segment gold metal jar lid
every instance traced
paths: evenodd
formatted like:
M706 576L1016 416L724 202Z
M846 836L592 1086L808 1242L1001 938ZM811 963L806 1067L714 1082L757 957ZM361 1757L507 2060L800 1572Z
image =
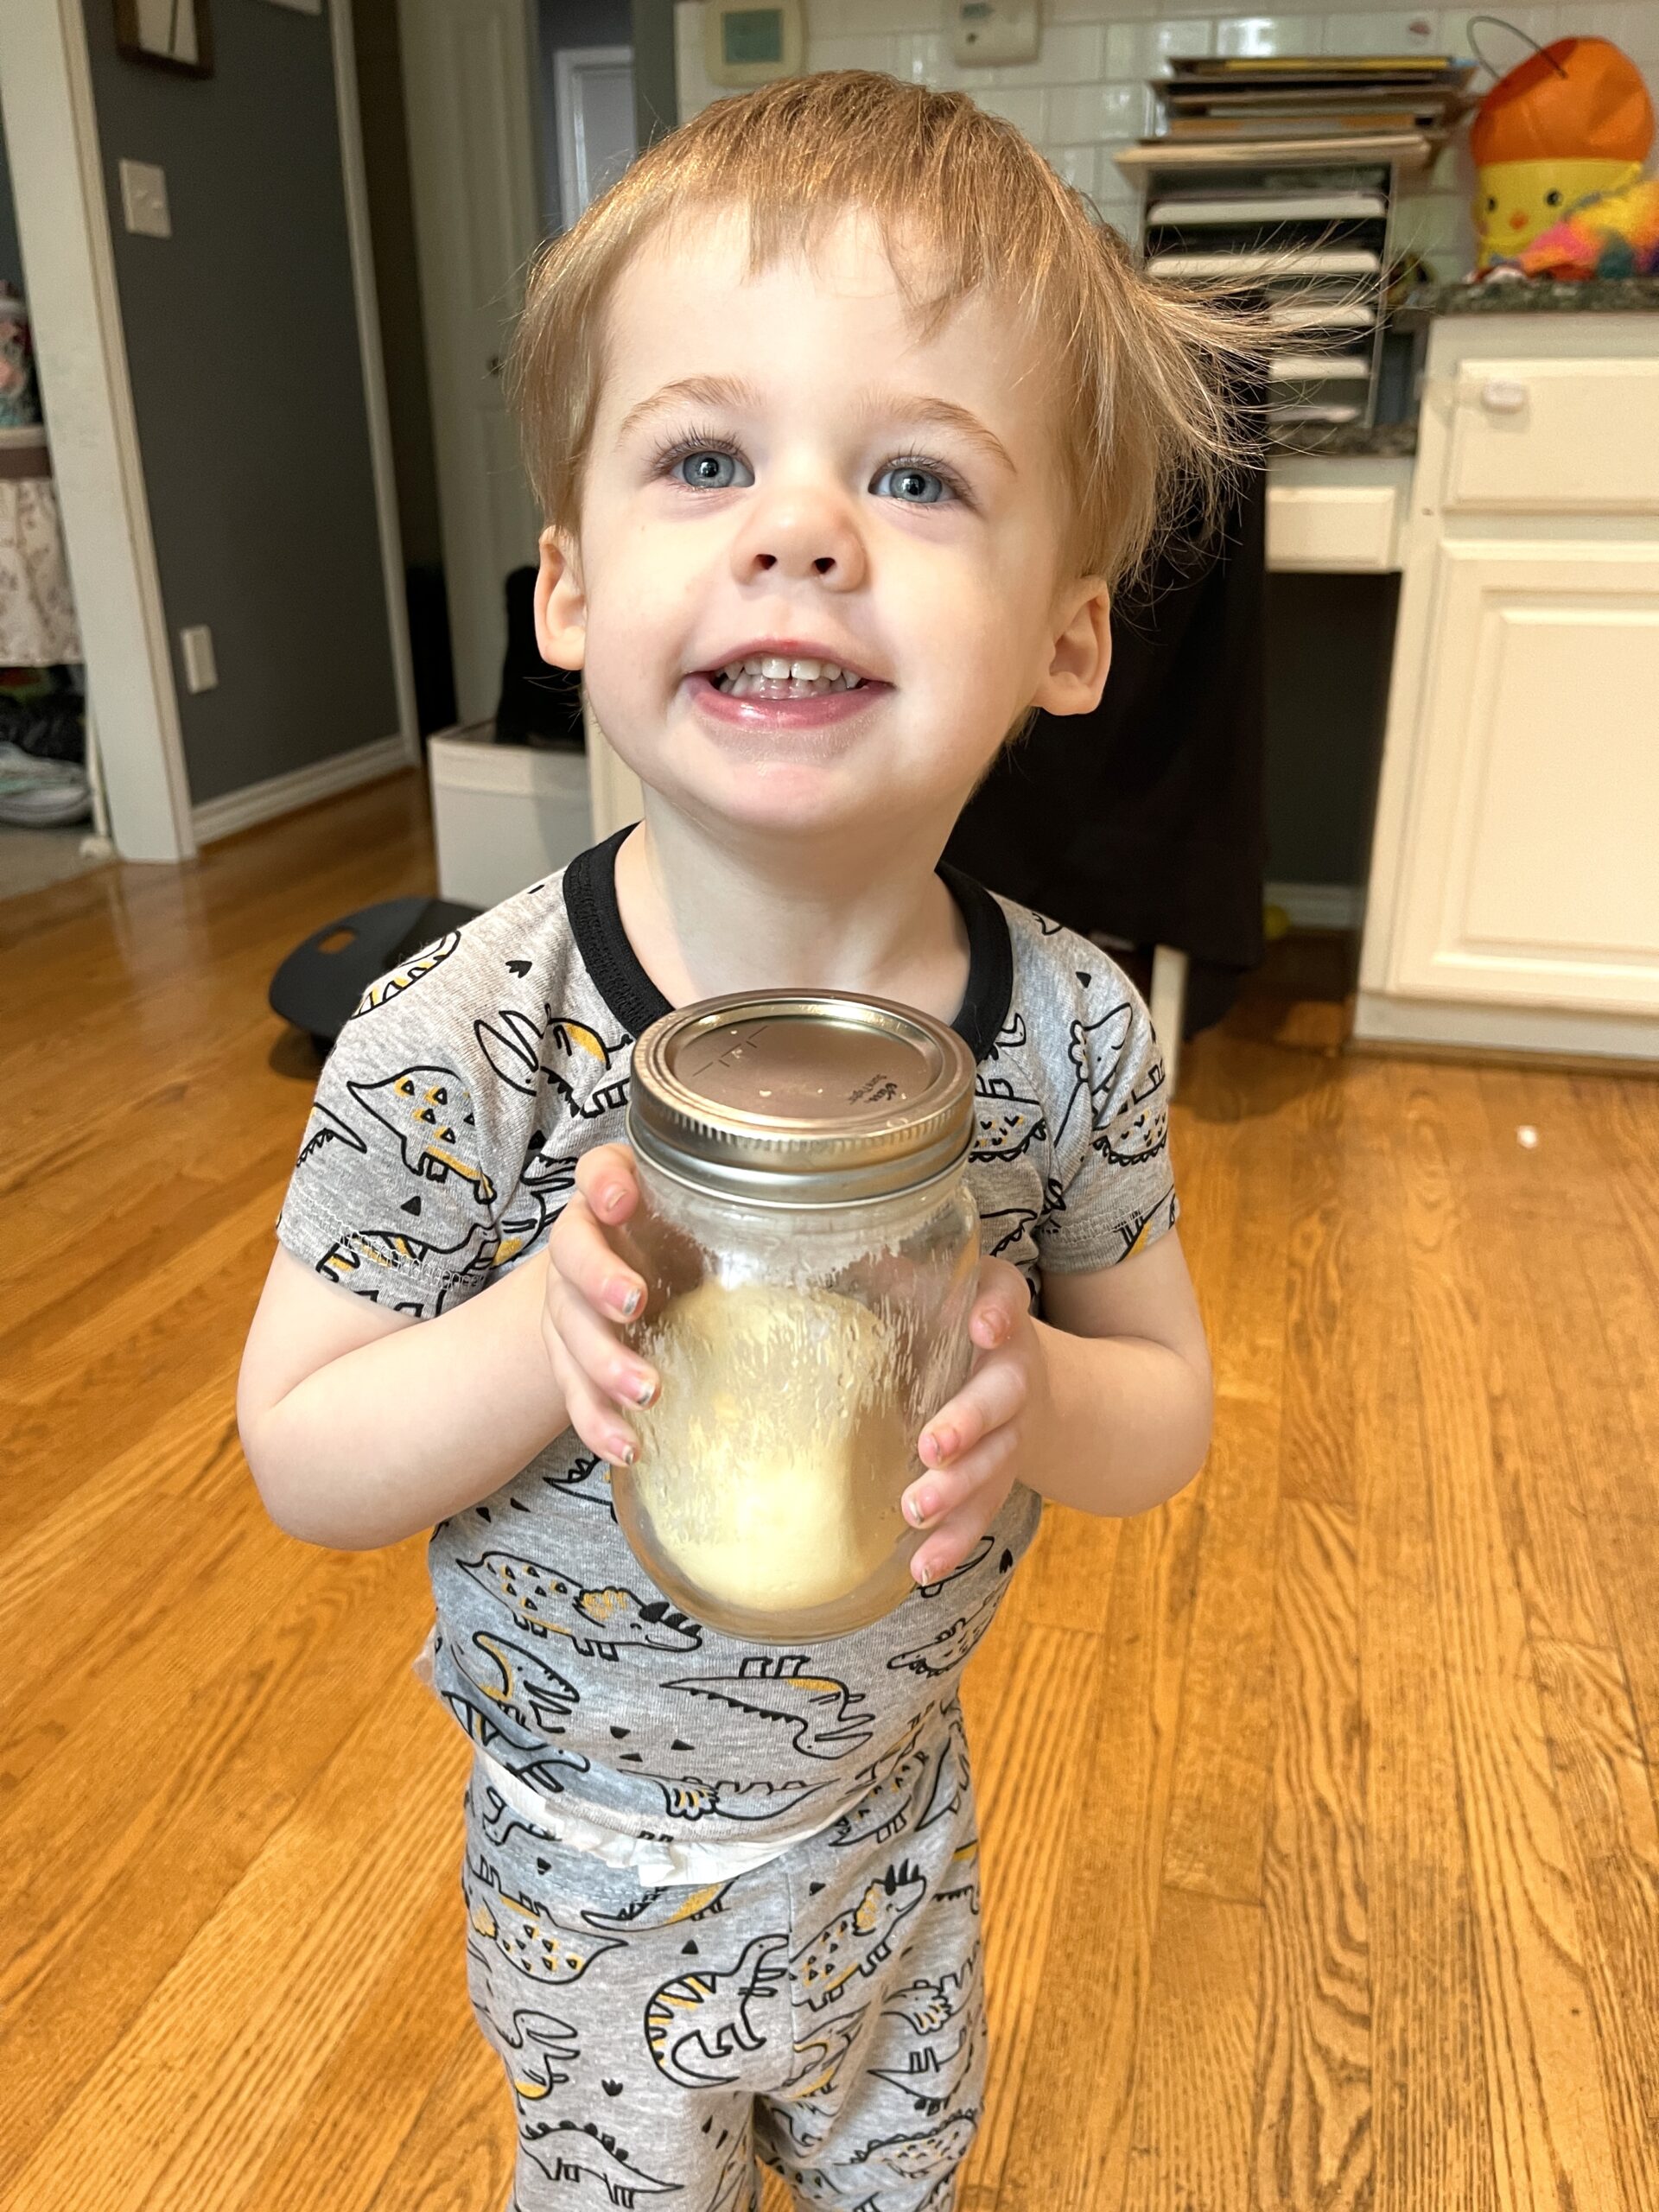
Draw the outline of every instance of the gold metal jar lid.
M969 1148L974 1126L974 1061L966 1044L947 1026L897 1002L837 992L734 993L674 1010L647 1027L634 1046L627 1127L635 1150L652 1166L700 1191L753 1205L783 1206L843 1205L914 1191L956 1170Z

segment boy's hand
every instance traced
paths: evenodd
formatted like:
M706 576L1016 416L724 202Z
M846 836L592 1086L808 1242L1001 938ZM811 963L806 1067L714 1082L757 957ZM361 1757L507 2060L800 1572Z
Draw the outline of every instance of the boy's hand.
M650 1404L661 1385L654 1370L620 1344L614 1325L634 1319L643 1306L647 1287L637 1272L617 1256L605 1231L626 1222L638 1208L639 1192L631 1147L611 1143L582 1155L575 1173L576 1189L550 1231L543 1333L556 1379L563 1394L570 1425L588 1448L607 1463L632 1464L638 1440L616 1413L618 1405Z
M1027 1287L1018 1269L1005 1261L982 1260L969 1329L977 1354L972 1375L961 1391L929 1422L919 1439L918 1452L929 1471L903 1495L903 1510L914 1526L931 1526L930 1536L912 1559L912 1571L918 1585L938 1581L966 1560L1005 1502L1017 1476L1016 1454L1046 1392L1046 1376L1040 1339L1031 1315Z

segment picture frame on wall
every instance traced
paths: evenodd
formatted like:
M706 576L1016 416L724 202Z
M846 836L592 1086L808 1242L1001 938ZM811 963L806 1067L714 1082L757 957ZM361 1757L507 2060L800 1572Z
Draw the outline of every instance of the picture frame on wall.
M127 60L198 78L213 75L213 54L209 0L113 0L118 51Z

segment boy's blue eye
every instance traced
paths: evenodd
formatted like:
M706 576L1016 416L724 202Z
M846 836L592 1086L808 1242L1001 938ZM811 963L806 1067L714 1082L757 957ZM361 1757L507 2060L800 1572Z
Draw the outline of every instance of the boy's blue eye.
M674 461L672 473L677 474L689 464L692 473L680 479L694 488L719 490L732 487L733 479L727 470L742 465L735 454L721 448L702 448L683 453Z
M893 464L880 474L899 478L906 488L897 495L897 504L935 504L944 495L947 487L944 478L934 472L909 462ZM918 486L934 486L932 493L914 493L909 487Z

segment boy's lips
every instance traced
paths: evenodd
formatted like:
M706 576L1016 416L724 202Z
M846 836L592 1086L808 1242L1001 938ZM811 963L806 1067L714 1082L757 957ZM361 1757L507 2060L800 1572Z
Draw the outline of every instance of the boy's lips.
M830 690L816 696L767 697L750 694L734 695L721 690L707 673L696 672L684 679L694 707L727 727L757 731L815 728L847 720L889 694L892 685L874 679L866 679L855 689Z

